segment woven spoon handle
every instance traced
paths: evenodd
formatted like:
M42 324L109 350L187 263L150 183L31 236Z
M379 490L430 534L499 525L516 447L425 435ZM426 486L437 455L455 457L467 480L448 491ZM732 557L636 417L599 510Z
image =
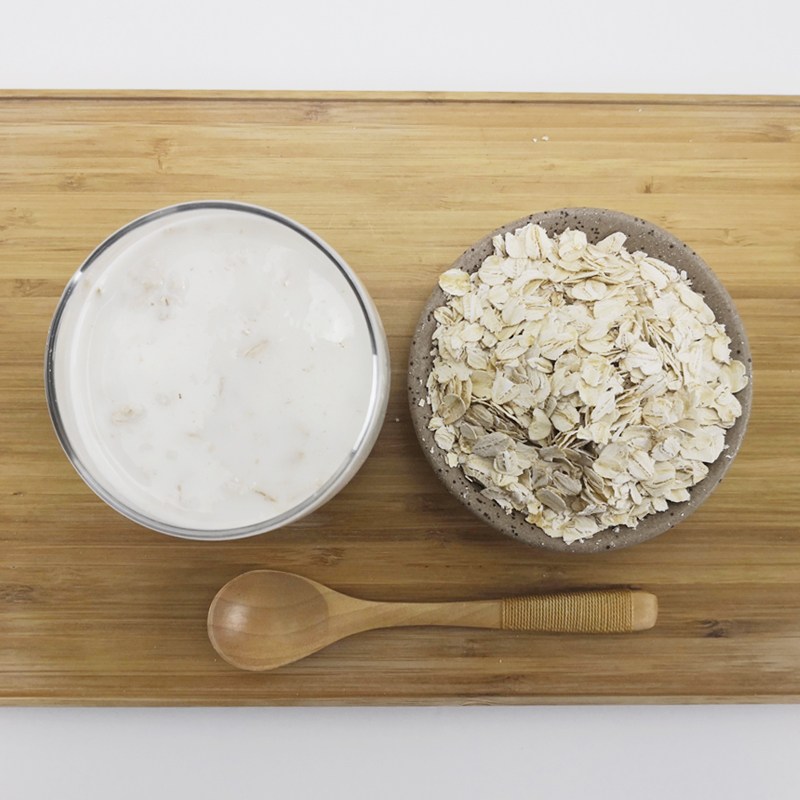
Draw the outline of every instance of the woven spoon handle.
M501 629L508 630L578 633L625 633L652 628L656 621L658 608L657 596L648 592L621 589L590 591L503 599L501 609Z

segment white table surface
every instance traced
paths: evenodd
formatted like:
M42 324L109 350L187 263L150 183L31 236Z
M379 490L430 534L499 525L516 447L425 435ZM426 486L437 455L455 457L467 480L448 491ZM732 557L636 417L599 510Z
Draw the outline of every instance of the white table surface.
M549 798L791 798L800 796L800 705L740 706L533 707L278 709L0 709L0 797L10 800L92 798L351 798ZM0 4L0 89L204 89L407 90L755 94L800 94L799 10L787 0L712 2L697 0L537 3L533 0L415 0L381 5L364 0L210 1L143 0L122 6L106 0L31 0Z

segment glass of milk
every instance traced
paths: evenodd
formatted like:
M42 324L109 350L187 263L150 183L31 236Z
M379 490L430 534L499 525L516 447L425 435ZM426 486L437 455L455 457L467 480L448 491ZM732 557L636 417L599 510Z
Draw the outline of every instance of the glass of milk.
M133 221L101 243L70 280L56 310L49 333L46 360L46 393L52 421L66 456L90 488L114 509L147 528L185 538L219 540L256 535L294 522L324 504L351 479L371 451L385 416L390 378L387 340L372 299L343 259L312 232L284 216L256 206L224 201L200 201L163 208Z

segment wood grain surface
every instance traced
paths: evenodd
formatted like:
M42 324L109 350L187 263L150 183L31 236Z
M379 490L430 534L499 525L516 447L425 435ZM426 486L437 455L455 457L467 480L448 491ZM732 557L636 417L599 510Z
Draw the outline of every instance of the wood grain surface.
M800 701L800 249L800 98L757 97L276 94L69 94L6 92L0 96L0 698L4 704L348 704ZM597 556L560 555L528 548L486 528L445 491L422 458L408 417L404 377L411 332L439 273L487 231L535 211L573 205L608 207L646 218L681 237L710 264L736 301L749 334L755 371L753 413L741 453L712 498L685 523L649 543ZM283 530L245 540L217 543L188 542L145 530L107 508L81 481L60 450L49 421L43 392L43 360L47 327L65 283L95 245L124 223L159 206L200 198L235 199L272 208L312 228L346 258L369 289L385 322L393 359L393 388L386 422L372 456L346 490L315 514ZM207 607L220 587L239 573L261 567L297 572L354 596L389 601L468 600L569 589L633 586L657 593L661 606L656 628L633 636L560 635L440 628L373 631L344 640L300 662L263 675L236 670L216 655L205 633Z

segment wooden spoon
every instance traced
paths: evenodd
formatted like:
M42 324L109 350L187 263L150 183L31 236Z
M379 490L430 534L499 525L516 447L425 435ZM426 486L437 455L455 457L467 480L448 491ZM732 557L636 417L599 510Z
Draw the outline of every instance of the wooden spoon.
M653 628L657 617L657 597L651 593L626 589L591 591L494 600L431 603L377 602L350 597L312 580L294 574L269 570L257 570L242 574L229 582L218 592L210 606L207 621L208 634L213 647L226 661L239 668L256 671L269 670L298 660L352 634L376 628L425 625L474 627L516 630L579 633L625 633Z

